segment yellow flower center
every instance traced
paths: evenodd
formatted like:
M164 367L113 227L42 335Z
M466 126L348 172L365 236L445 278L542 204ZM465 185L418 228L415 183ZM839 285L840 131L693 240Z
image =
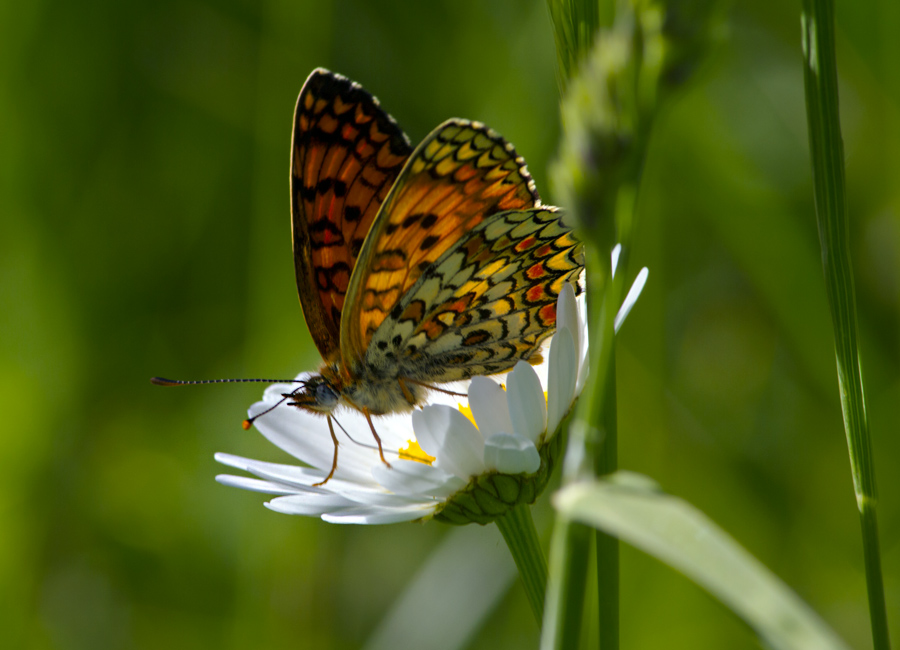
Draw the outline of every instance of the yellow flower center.
M459 411L478 429L478 426L471 409L467 404L463 404L459 403L458 406Z
M435 458L424 452L416 440L408 440L409 444L407 448L398 450L400 459L416 461L430 466L434 462Z

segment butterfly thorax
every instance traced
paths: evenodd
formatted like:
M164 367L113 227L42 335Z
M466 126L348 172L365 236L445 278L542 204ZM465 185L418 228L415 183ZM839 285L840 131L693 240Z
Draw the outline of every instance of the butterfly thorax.
M307 379L302 389L294 395L291 404L300 408L314 413L329 414L342 405L361 411L366 410L373 415L410 411L417 404L424 401L426 389L417 383L403 381L398 377L387 377L370 372L364 367L359 368L360 374L352 377L343 370L340 363L323 365L318 375L314 375Z
M409 380L405 381L396 374L379 372L377 367L362 363L355 370L353 378L344 382L340 397L349 405L359 410L366 409L372 414L383 414L412 411L413 407L425 400L426 388Z

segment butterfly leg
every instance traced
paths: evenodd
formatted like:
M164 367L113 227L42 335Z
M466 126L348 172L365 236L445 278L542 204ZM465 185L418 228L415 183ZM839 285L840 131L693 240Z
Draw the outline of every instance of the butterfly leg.
M409 400L408 391L404 385L404 381L415 384L431 390L454 396L462 397L466 397L468 394L448 390L429 384L410 379L399 378L398 380L404 392L404 394ZM410 401L410 404L415 404L415 401Z
M406 385L406 381L402 378L398 378L398 383L405 398L409 404L414 406L416 404L416 400Z
M331 416L327 416L327 420L330 432L334 445L334 451L333 462L330 473L328 475L323 481L313 484L313 487L317 487L323 485L329 481L336 471L338 459L338 441L334 431L332 420ZM379 450L380 448L380 441L379 443Z
M363 412L367 420L370 427L372 433L377 443L379 454L382 461L389 469L391 466L385 458L383 452L382 444L381 440L376 431L373 423L371 417L369 410L366 408L362 408Z

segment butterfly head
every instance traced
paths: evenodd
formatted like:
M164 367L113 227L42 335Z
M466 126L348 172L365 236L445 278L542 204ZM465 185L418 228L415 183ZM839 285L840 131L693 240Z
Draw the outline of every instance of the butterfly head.
M304 381L300 389L287 395L291 400L288 404L314 413L329 414L334 411L340 400L340 388L330 379L322 375L313 375Z

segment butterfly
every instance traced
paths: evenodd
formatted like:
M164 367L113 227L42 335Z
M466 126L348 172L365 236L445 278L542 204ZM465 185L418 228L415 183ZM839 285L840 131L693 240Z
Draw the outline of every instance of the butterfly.
M541 203L533 181L512 145L482 123L453 118L436 127L416 148L374 96L345 77L320 68L311 72L299 95L294 115L291 166L292 233L296 280L302 309L312 338L324 361L320 369L286 397L292 406L326 416L335 447L331 472L319 485L328 481L337 469L338 443L331 420L336 408L349 406L365 415L383 461L387 464L372 416L413 410L437 384L508 371L521 359L539 363L541 343L555 330L557 297L566 282L576 283L584 265L583 248L563 221L563 211Z

